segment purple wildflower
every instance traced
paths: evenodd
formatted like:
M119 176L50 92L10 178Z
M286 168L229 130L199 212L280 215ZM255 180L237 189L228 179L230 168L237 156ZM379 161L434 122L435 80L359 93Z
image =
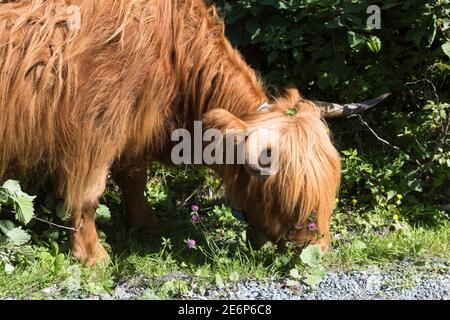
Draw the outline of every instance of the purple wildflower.
M311 231L316 231L317 229L317 225L315 223L312 223L308 224L308 229Z
M186 240L187 247L190 249L191 249L195 248L196 244L196 241L192 239L187 239L189 240Z
M300 230L304 227L300 224L297 224L293 227L297 230Z
M191 217L191 222L195 224L196 223L200 222L201 219L199 215L197 214L193 214Z
M197 212L199 210L199 206L195 204L194 203L191 207L191 211L193 212Z

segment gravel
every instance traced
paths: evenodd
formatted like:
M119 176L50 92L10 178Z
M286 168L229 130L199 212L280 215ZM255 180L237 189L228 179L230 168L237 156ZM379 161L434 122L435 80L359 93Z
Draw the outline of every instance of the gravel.
M343 273L333 272L326 275L318 287L314 288L304 285L293 287L287 287L284 283L266 282L249 279L223 289L213 288L207 291L204 296L196 295L191 298L198 299L218 299L241 300L381 300L450 300L450 274L436 275L430 278L425 275L406 276L400 272L372 274L362 271L358 272Z
M450 300L450 272L446 271L432 272L428 270L418 271L407 271L400 269L390 271L382 270L376 267L370 267L363 271L337 272L329 272L315 288L302 284L292 287L287 286L287 280L277 281L273 279L266 281L260 281L252 279L245 279L233 284L222 287L210 284L201 295L196 289L178 298L187 299L198 299L202 300L211 299L240 300ZM110 298L115 299L157 298L156 294L147 288L148 281L142 276L136 276L119 284ZM163 282L175 279L184 280L190 284L192 279L188 276L176 273L154 278L153 281Z
M315 288L304 285L300 285L296 287L287 287L284 283L266 282L249 279L231 286L224 289L213 288L207 291L204 296L192 296L196 299L220 299L245 300L367 300L450 300L450 274L436 275L430 278L425 275L406 276L400 272L381 272L377 274L362 271L346 273L331 272L325 276L319 286Z
M294 286L286 280L280 280L270 279L263 281L252 279L244 279L221 288L216 285L209 285L200 294L199 289L194 289L182 296L175 298L206 300L214 299L237 300L450 300L450 273L447 261L437 261L438 268L407 268L413 264L409 262L392 270L382 270L377 267L368 267L362 271L339 272L335 271L328 272L317 287L312 287L300 283ZM181 273L172 273L162 276L148 279L143 275L138 274L118 283L112 292L94 295L87 297L81 293L78 275L71 280L70 286L73 290L62 289L55 285L42 290L45 299L84 299L105 300L158 299L158 294L150 288L151 283L164 283L171 280L183 280L190 287L197 281L189 276Z

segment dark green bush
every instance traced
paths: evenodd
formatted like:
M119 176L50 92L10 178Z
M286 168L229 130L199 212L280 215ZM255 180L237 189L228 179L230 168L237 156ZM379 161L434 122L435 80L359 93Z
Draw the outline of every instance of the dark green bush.
M426 77L437 82L442 88L450 69L449 60L442 48L448 37L450 5L450 1L392 0L379 2L381 10L381 29L368 30L367 21L370 15L365 12L369 6L378 3L373 1L341 0L247 0L227 1L219 0L226 19L228 36L235 45L248 57L250 62L263 73L266 79L275 83L296 83L303 90L328 98L357 98L399 89L405 82Z
M412 222L437 221L447 217L439 206L450 202L449 94L450 82L450 1L398 0L379 1L343 0L245 0L227 1L219 0L218 4L227 24L227 35L233 43L262 75L267 83L279 87L292 82L309 98L317 98L343 102L373 97L386 92L394 93L388 102L360 118L331 121L331 127L342 154L344 167L339 212L371 212L358 221L357 226L370 224L374 212L385 216L384 224L399 216ZM367 28L367 7L377 3L381 9L381 30ZM384 140L389 142L391 146L377 138L371 130Z

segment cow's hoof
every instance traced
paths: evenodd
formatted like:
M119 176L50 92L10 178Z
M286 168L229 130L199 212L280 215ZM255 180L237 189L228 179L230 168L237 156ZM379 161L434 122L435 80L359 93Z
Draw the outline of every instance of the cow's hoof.
M109 255L103 246L98 242L90 248L84 248L78 247L72 249L72 256L77 260L78 260L87 266L97 266L106 265L110 263L110 259Z

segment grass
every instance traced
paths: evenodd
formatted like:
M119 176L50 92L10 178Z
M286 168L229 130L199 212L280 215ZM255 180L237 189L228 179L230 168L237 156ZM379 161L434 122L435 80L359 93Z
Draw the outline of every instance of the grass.
M218 179L200 169L170 170L156 165L152 170L147 191L147 197L161 219L162 230L159 235L141 234L125 229L120 204L120 195L112 184L101 201L111 209L111 218L99 221L102 240L111 254L111 264L104 266L84 267L69 257L67 233L60 232L49 241L48 234L55 233L54 229L40 230L35 236L35 258L25 264L19 264L12 273L0 272L0 298L10 297L39 299L54 295L48 293L55 284L60 288L55 297L79 296L87 297L104 293L112 293L117 283L137 275L142 275L148 280L146 298L166 298L177 297L190 291L203 292L207 286L212 284L222 286L248 277L260 279L289 279L293 268L303 274L309 270L291 249L281 256L274 245L267 244L260 250L254 251L246 243L244 226L233 217L229 209L222 204ZM371 265L387 268L401 267L406 258L410 261L408 272L414 274L415 270L422 268L439 272L448 267L450 260L450 224L448 220L434 226L412 226L404 221L397 221L374 232L369 232L343 224L339 218L332 221L335 235L331 251L323 258L323 265L329 270L344 270L361 269ZM201 218L200 222L193 224L191 208L192 203L200 204L200 209L197 213ZM196 243L195 249L189 249L186 244L187 239L194 239ZM445 262L444 266L432 263L436 257ZM399 287L409 287L412 283L398 283Z
M408 259L412 260L418 265L425 263L433 258L439 258L443 260L450 261L450 223L446 222L440 226L432 228L418 227L412 227L389 232L381 235L373 234L368 235L356 234L351 237L334 242L334 248L325 258L325 262L328 267L341 270L346 270L369 265L377 265L383 267Z
M31 264L17 268L12 274L0 273L0 298L9 297L41 299L47 296L42 290L56 284L63 289L62 294L81 288L83 292L82 297L87 297L113 291L114 286L119 282L137 274L143 274L146 279L155 279L149 282L149 287L158 293L157 298L168 298L193 288L201 290L211 284L229 283L247 277L262 279L272 278L279 279L287 276L290 269L296 265L289 256L278 256L271 246L264 247L261 252L249 252L243 249L233 252L223 248L217 251L213 249L206 251L213 256L207 258L198 250L188 251L182 243L171 245L161 242L157 249L157 238L135 234L125 235L125 232L114 239L112 261L108 266L100 266L95 268L83 267L65 254L62 265L55 269L55 260L41 253L48 253L44 249ZM433 267L430 258L439 257L449 262L450 225L446 224L437 229L413 229L407 236L404 231L391 232L383 238L371 236L362 242L363 237L359 235L335 243L333 249L325 256L324 264L328 270L344 270L364 268L368 265L376 265L382 268L395 267L406 257L414 262L407 271L412 275L420 267ZM170 290L169 284L174 284L171 279L164 280L167 275L181 274L191 275L195 280L179 284L181 290ZM408 286L404 282L397 286ZM130 246L124 245L127 241Z

